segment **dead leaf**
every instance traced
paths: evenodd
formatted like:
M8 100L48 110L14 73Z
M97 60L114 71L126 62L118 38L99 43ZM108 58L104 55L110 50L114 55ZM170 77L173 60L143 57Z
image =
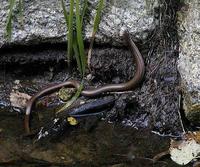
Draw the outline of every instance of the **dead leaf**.
M10 98L11 106L21 108L25 108L26 106L27 101L31 98L31 96L27 94L19 92L20 91L15 91L14 93L14 91L10 93Z

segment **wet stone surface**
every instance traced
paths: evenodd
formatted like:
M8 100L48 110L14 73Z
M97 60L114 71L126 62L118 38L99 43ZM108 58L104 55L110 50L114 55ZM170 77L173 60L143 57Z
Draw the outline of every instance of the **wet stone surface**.
M151 58L147 58L146 56L148 49L143 47L139 49L143 51L142 53L145 60L146 68L145 78L138 88L132 92L124 95L120 95L119 102L120 104L120 100L124 99L128 105L126 107L128 108L125 113L127 114L123 120L124 123L133 127L139 128L140 127L150 127L154 130L166 134L178 134L182 131L180 127L179 116L179 95L177 87L178 87L179 83L178 73L176 67L176 52L171 52L168 56L162 57L162 54L152 55ZM122 49L107 49L103 50L95 50L98 54L94 54L91 61L93 69L93 75L101 78L105 82L113 83L118 82L116 83L124 82L131 78L134 74L134 66L130 64L132 64L132 60L131 56L129 52Z
M182 132L179 120L180 120L179 115L178 99L179 95L176 86L178 86L178 77L176 69L176 57L172 55L164 58L160 57L152 57L149 61L146 56L148 50L144 48L140 48L143 52L145 62L150 61L146 66L146 73L143 81L138 88L133 91L130 91L122 94L114 93L117 99L115 106L107 115L107 119L112 122L114 121L121 122L125 125L137 128L149 128L162 134L171 135L169 134L178 135ZM42 67L38 72L38 66L25 65L17 66L6 66L2 69L1 74L2 86L0 87L2 90L2 104L9 104L9 96L11 91L16 85L14 80L19 80L20 84L17 86L23 91L21 92L31 95L49 83L61 82L70 77L76 79L78 75L76 72L72 75L66 74L67 69L62 69L65 65L62 61L58 64L37 64ZM91 60L92 76L90 76L90 80L85 79L85 87L92 86L100 86L107 83L121 83L130 80L134 74L134 65L132 56L127 49L104 48L103 50L95 49ZM154 66L155 61L158 62L159 66ZM5 85L7 88L5 93L3 93L5 90ZM28 91L34 89L36 90L31 92ZM167 64L169 58L171 62Z
M200 6L199 1L195 0L196 1L191 1L185 0L178 14L179 24L178 31L179 29L180 47L180 57L178 63L178 67L181 75L182 81L182 88L184 99L184 107L186 116L190 121L195 123L198 124L200 123L200 69L200 43L199 45L200 38L199 31L200 33L199 25L200 11L199 13Z

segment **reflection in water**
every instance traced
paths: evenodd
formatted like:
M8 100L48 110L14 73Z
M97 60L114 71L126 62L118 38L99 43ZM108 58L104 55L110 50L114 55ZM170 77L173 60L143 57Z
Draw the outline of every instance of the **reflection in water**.
M70 127L61 135L56 136L33 143L34 139L26 137L21 137L24 133L23 124L23 116L16 113L12 113L5 109L0 111L0 151L0 166L10 166L4 162L9 162L11 167L17 164L21 166L41 166L39 165L48 166L61 166L65 163L65 166L115 166L152 166L153 162L151 158L169 147L169 139L153 134L147 130L139 131L133 128L125 127L117 123L111 124L94 117L85 119L80 122L78 126L74 126ZM154 166L176 166L173 162L168 159L165 159L161 162L157 162ZM35 126L41 124L35 116L31 123Z

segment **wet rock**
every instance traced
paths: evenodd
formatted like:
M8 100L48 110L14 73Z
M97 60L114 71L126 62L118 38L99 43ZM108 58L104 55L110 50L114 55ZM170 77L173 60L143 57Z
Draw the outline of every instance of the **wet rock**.
M25 47L17 47L6 49L2 49L2 52L0 54L0 65L9 64L24 64L40 62L43 64L48 61L49 62L54 62L65 61L66 59L66 49L61 49L63 48L55 45L53 47L52 45L48 45L48 49L46 46L39 46L29 47L31 46ZM53 48L55 49L52 49Z
M122 123L127 126L131 126L135 128L151 128L156 131L162 134L175 135L179 135L182 130L180 123L179 110L179 94L176 88L179 84L179 81L177 67L177 60L178 56L175 49L177 44L177 40L178 39L174 38L174 45L171 49L171 43L168 43L163 46L156 47L155 51L152 55L147 57L147 51L149 54L150 50L145 50L145 46L139 48L146 62L148 61L148 64L146 64L145 72L145 76L143 81L138 87L138 88L128 93L119 95L116 99L118 99L115 107L112 111L107 114L111 121L116 119L120 120L119 117L123 118ZM94 76L92 81L95 83L104 82L109 83L113 83L118 76L119 78L116 82L121 83L128 81L134 76L134 65L132 56L128 50L112 48L113 49L108 49L100 50L96 49L91 60L91 67L93 76ZM166 49L171 51L169 52L162 52ZM169 33L173 33L173 32L169 30Z
M178 56L177 51L178 46L174 17L175 15L176 1L167 5L162 4L158 10L162 12L157 17L162 19L161 25L157 26L152 36L145 40L136 43L142 53L145 61L145 76L143 82L134 91L126 93L125 95L119 95L116 106L107 117L112 119L112 121L119 120L128 126L131 126L135 128L149 128L162 134L171 134L176 135L182 132L179 115L179 94L176 88L179 84L179 81L177 69L177 61ZM56 64L54 60L64 60L66 52L64 49L60 50L55 47L48 47L45 51L36 47L32 49L28 49L28 53L20 51L12 54L19 54L9 61L13 61L17 64L14 68L13 63L9 71L3 69L2 73L5 73L4 79L2 85L12 83L12 79L20 79L26 81L28 80L32 85L38 85L39 91L47 82L61 82L73 76L76 80L78 77L78 73L74 75L66 72L67 70L60 65L61 72L56 70L53 71L53 77L50 81L45 73L49 67L56 69L56 66L62 64ZM94 48L91 61L92 74L93 75L87 78L91 81L86 80L85 86L93 86L97 87L105 84L126 82L134 76L134 64L132 56L126 48L113 47L104 45L99 48ZM6 52L1 58L3 57L5 61L0 61L4 63L10 54ZM132 29L136 23L132 21L132 26L129 31L136 36L137 36ZM129 6L123 8L128 8L134 4L139 2L128 1ZM51 57L49 64L45 61L45 57ZM141 26L136 32L143 32ZM28 55L32 61L27 60ZM5 87L0 88L0 93ZM43 5L44 1L40 2L37 2ZM121 3L115 3L116 7ZM56 49L55 53L50 49ZM100 25L100 35L102 30ZM22 56L24 61L20 61ZM26 83L24 87L29 87ZM136 22L139 26L140 21ZM38 63L38 61L44 63L42 64ZM105 13L106 17L110 16ZM169 35L173 39L169 39ZM132 20L134 17L130 17ZM26 62L24 64L20 62ZM118 32L118 27L116 29Z
M178 84L176 61L177 58L175 54L166 56L165 60L161 62L163 55L156 53L149 57L149 64L146 65L146 71L144 80L135 90L121 93L114 92L117 100L115 106L112 110L107 112L106 117L108 121L114 122L119 121L126 126L137 128L149 128L152 130L158 131L163 134L177 134L181 132L181 129L178 112L179 111L178 104L178 94L176 87ZM99 87L105 84L126 82L134 76L134 62L132 56L128 50L112 48L113 49L106 49L102 50L98 49L94 49L94 53L90 63L92 68L90 80L85 80L84 85L92 87L92 86ZM13 80L20 80L23 90L20 91L31 95L35 93L30 93L28 88L32 88L36 90L40 90L50 84L57 82L65 81L66 75L71 78L77 79L77 73L74 73L74 75L68 74L66 69L64 68L59 71L54 71L54 76L52 81L47 80L45 71L48 71L48 67L41 70L41 66L39 63L37 67L25 66L17 66L15 69L12 65L10 70L6 69L5 77L6 79L0 87L0 92L3 92L5 87L2 85L8 85L7 92L1 94L5 102L8 96L9 101L9 95L14 85ZM140 48L146 63L147 59L147 50ZM174 78L173 80L167 81L162 78ZM157 70L153 70L156 64L159 64ZM32 72L25 73L30 68ZM56 64L50 66L55 68ZM17 68L20 72L16 73ZM154 71L154 74L151 72Z
M54 0L34 1L24 1L24 24L22 28L19 16L19 1L17 0L14 8L14 12L12 28L13 29L11 41L11 44L18 44L22 45L31 44L35 44L47 42L54 43L58 43L66 41L66 34L67 30L61 6L60 1ZM109 43L116 44L120 41L119 35L122 30L127 29L139 39L146 39L149 31L150 33L155 27L156 23L154 20L154 10L158 5L158 0L154 1L147 0L129 1L116 0L106 4L103 14L98 33L97 32L96 40L100 43ZM9 9L9 1L0 0L0 48L8 43L5 37L6 19L8 15ZM98 1L97 0L89 2L89 11L87 20L85 23L85 39L88 40L91 34L93 23L94 17L96 13L96 8ZM66 7L69 8L69 1L66 2Z
M191 121L196 123L200 123L200 69L200 34L200 30L199 26L200 24L199 17L200 19L200 15L199 8L200 10L200 5L198 0L190 1L186 0L178 14L179 22L180 49L180 56L179 60L178 65L182 80L182 87L184 98L184 106L186 117Z

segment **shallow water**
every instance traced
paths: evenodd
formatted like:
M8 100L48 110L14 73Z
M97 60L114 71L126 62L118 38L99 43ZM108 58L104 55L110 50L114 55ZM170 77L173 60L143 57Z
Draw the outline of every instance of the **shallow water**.
M117 123L108 123L99 119L86 119L81 121L79 125L67 128L63 134L53 138L46 138L37 142L34 142L35 138L21 137L24 133L23 124L23 115L17 114L4 109L0 109L0 161L0 166L110 166L114 167L129 166L177 166L167 157L160 162L153 164L151 159L158 153L166 150L169 146L169 138L156 135L147 130L138 131L138 130L128 127L124 127ZM34 120L32 124L35 124L37 120L35 115Z

